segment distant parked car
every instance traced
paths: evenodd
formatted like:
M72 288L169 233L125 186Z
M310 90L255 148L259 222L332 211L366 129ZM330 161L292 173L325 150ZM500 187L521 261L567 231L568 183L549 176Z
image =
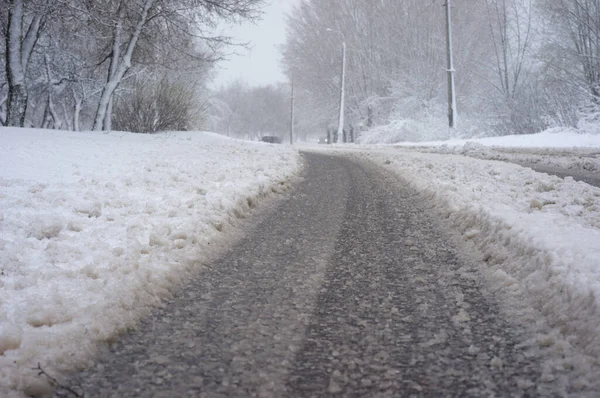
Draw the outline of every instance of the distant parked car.
M260 138L262 142L279 144L283 141L282 140L280 137L274 136L264 136Z

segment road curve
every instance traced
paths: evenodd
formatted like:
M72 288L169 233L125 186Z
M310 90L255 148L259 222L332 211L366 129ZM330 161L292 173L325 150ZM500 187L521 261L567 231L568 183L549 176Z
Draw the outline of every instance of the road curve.
M460 261L456 248L447 240L440 221L430 214L421 197L376 166L340 157L306 153L306 174L290 196L260 216L255 226L246 230L245 237L143 324L139 329L111 345L92 368L72 376L66 384L82 386L86 397L275 397L520 396L544 395L539 362L519 340L518 335L480 285L477 269ZM58 389L54 396L69 396L68 392Z

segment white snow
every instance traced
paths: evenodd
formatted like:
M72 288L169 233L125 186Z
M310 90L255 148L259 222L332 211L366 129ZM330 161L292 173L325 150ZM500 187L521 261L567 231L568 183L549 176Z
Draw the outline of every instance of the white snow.
M478 139L441 141L425 143L406 143L397 145L412 148L416 151L449 154L458 154L482 159L506 161L532 167L539 166L547 170L569 170L576 173L580 176L598 179L600 171L600 135L594 135L578 133L570 129L555 129L541 133L530 135L519 135Z
M0 396L21 396L18 391L45 391L32 369L39 363L48 370L63 370L85 365L95 351L98 342L110 341L129 328L167 296L174 285L202 267L203 260L224 238L223 230L248 213L262 197L286 190L287 182L300 168L299 156L292 147L231 140L211 133L187 132L152 135L121 133L82 133L0 127Z
M515 135L511 135L495 137L460 139L454 139L442 141L410 142L397 143L396 145L409 146L446 146L451 147L462 146L469 142L474 142L486 146L514 147L527 148L564 148L585 147L600 148L600 134L581 133L574 129L554 128L537 134Z
M403 120L384 128L369 131L361 148L375 149L389 147L391 143L396 147L410 148L415 151L430 153L455 154L484 159L506 161L528 166L540 165L549 170L556 169L570 170L584 177L598 178L600 171L600 134L593 134L584 131L594 130L590 126L585 130L578 130L570 128L555 128L537 134L479 138L459 139L452 139L444 141L410 141L422 136L439 136L439 126L434 128L431 124L423 123L417 129L412 125L412 121ZM397 134L409 141L398 142ZM399 126L396 131L391 126ZM595 131L600 130L596 125ZM407 128L411 133L406 133Z

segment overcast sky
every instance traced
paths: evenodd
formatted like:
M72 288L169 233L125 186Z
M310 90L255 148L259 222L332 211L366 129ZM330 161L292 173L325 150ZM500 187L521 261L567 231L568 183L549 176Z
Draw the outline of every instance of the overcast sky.
M217 75L211 86L215 87L241 77L251 85L262 85L286 80L280 67L280 55L276 46L285 42L285 22L284 17L299 0L269 0L262 19L255 24L248 23L228 29L224 32L239 41L251 42L251 49L247 50L241 48L233 49L241 55L231 55L229 60L218 63L216 70Z

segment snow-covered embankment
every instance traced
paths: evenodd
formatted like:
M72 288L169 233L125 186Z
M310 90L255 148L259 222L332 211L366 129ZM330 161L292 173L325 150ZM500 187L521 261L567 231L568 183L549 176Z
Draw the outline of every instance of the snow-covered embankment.
M169 294L176 282L197 271L215 243L223 240L223 229L249 212L262 197L286 189L286 181L299 170L299 154L289 147L237 141L208 133L175 133L158 135L83 133L1 128L0 137L0 396L20 395L17 391L38 392L46 388L33 369L39 362L48 371L64 370L83 365L94 354L97 342L109 341L134 324Z

